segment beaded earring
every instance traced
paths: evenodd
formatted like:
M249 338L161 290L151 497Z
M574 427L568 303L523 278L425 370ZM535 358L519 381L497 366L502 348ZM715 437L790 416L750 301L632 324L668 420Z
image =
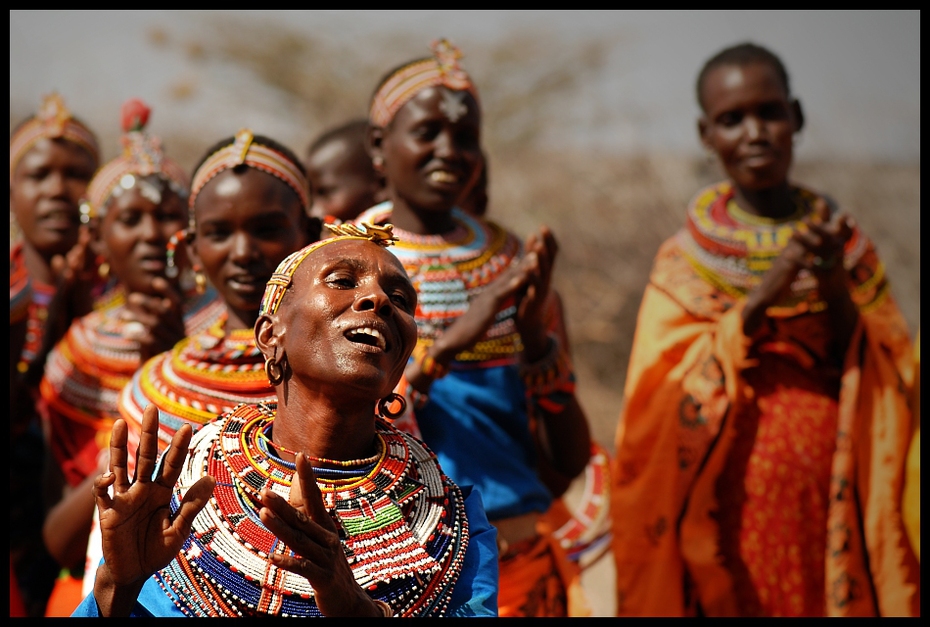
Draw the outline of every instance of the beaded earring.
M98 274L101 279L104 280L108 279L110 271L110 266L108 262L104 261L98 267Z
M377 406L379 415L388 420L393 420L400 416L406 411L407 405L405 398L401 395L393 392L380 400ZM392 406L398 402L400 406L399 410L392 410Z
M197 294L204 294L206 291L206 286L207 280L199 264L195 264L193 268L194 275L195 287Z
M185 239L187 235L186 229L181 229L171 236L167 245L166 258L166 268L165 273L167 277L173 279L177 277L180 272L175 260L177 247L181 239Z

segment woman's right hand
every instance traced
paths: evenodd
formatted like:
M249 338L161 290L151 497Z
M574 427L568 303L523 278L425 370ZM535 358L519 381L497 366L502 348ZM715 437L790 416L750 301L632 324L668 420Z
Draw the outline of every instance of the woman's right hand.
M211 476L201 477L186 493L176 513L171 512L170 499L188 453L192 431L190 425L183 425L175 434L158 472L154 474L158 453L158 409L150 405L144 412L135 479L129 480L127 466L127 424L119 419L113 426L110 445L110 471L97 479L93 488L98 510L103 552L105 562L98 568L94 594L103 616L128 615L145 581L174 558L187 538L195 517L209 500L216 482Z
M186 337L181 296L175 286L163 277L157 277L152 280L152 295L135 292L127 296L125 313L127 324L127 330L140 344L140 356L143 363L153 356L172 349L177 342Z
M267 488L261 494L263 506L259 514L264 525L292 551L293 555L272 554L270 559L277 566L306 578L314 590L316 604L323 615L329 617L385 617L384 607L371 599L356 581L342 545L336 524L324 505L323 497L314 475L311 462L308 456L300 454L295 461L296 469L288 501Z

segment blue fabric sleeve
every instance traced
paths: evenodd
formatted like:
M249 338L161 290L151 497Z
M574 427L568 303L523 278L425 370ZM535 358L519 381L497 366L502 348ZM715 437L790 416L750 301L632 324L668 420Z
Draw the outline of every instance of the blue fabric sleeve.
M449 614L456 617L471 616L497 617L498 613L498 555L496 537L496 530L488 521L479 492L470 486L463 486L462 491L465 501L465 507L469 525L469 542L464 559L462 573L453 591Z
M160 587L154 577L150 577L143 586L136 603L129 617L181 617L186 616L174 604ZM93 594L88 594L72 614L73 617L99 617L99 609Z

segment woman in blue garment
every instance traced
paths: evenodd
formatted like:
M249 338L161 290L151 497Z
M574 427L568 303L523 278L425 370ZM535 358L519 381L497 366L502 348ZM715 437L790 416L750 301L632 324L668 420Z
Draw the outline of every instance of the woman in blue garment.
M501 616L559 616L584 614L577 572L543 520L557 495L585 468L591 451L587 420L574 395L574 375L567 345L558 338L554 296L549 287L558 244L545 226L524 241L491 221L468 215L456 205L480 177L481 165L481 113L477 90L467 73L457 63L462 54L446 40L434 43L434 56L406 64L389 73L376 90L370 107L370 149L374 165L385 177L389 201L373 207L357 219L376 224L392 223L401 240L391 251L401 260L419 294L416 316L419 341L404 377L413 402L416 426L451 478L458 483L474 485L481 493L491 521L498 531L501 581L499 608Z
M78 610L78 615L299 616L391 616L496 615L497 587L495 533L488 523L476 491L461 490L444 475L426 446L374 415L390 416L397 397L392 393L416 343L416 294L400 263L384 249L394 240L390 228L345 227L337 237L319 241L285 258L269 282L255 328L257 344L266 358L265 371L277 394L278 405L242 406L201 429L192 441L190 426L182 426L156 468L158 420L154 406L145 409L135 481L127 477L126 424L118 420L112 434L110 471L97 480L95 488L105 560L98 569L94 590Z

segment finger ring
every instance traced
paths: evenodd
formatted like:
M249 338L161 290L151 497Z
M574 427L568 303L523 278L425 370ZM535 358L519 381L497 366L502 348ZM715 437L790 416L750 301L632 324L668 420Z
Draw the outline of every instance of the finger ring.
M812 265L818 268L823 269L828 269L832 268L837 264L838 256L834 256L825 260L823 257L818 256L814 256L812 260Z
M141 322L135 321L125 323L124 328L124 335L127 339L136 340L141 340L145 335L146 331L144 326Z

